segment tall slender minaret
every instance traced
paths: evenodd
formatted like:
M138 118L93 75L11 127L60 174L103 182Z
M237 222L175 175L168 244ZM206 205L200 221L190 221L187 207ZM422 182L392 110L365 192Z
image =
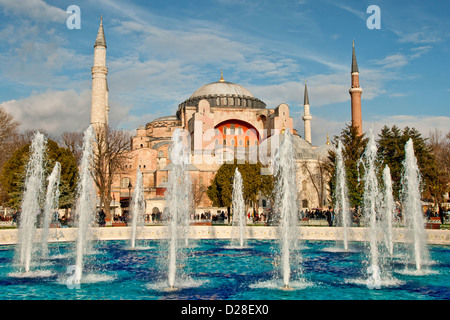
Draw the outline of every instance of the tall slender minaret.
M304 96L304 114L302 118L304 121L304 140L310 143L311 145L311 122L312 116L310 115L309 108L310 107L306 81L305 79Z
M102 16L101 18L97 36L94 47L94 65L91 69L92 77L92 92L91 115L91 123L96 133L97 133L105 129L108 125L108 115L109 111L108 100L108 92L107 77L108 70L106 67L106 44L102 20Z
M361 99L362 89L359 84L359 72L357 64L355 51L354 40L353 41L352 63L351 74L351 87L349 91L351 98L351 108L352 126L357 128L358 135L363 135L362 124Z

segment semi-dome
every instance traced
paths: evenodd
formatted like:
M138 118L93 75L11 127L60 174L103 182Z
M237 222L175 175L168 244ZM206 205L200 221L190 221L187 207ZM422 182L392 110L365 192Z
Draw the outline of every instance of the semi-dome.
M238 84L225 81L222 74L219 81L207 84L201 87L194 92L191 97L180 104L178 110L177 114L179 114L181 109L186 106L198 106L199 101L203 99L207 100L211 107L242 108L266 109L266 105L264 102L257 98L246 88Z

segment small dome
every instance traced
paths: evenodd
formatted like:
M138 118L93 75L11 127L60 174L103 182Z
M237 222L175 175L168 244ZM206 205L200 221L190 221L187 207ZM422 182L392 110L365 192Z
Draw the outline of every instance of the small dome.
M293 135L294 144L295 154L296 159L302 160L311 159L316 159L317 157L312 148L310 144L299 136L297 135Z
M312 159L316 160L317 156L310 144L303 139L297 135L293 135L294 155L296 160L305 160ZM270 156L271 151L274 151L280 147L284 139L285 135L283 134L276 134L264 140L263 141L260 146L260 149L266 150L270 153L268 155Z
M328 158L329 153L329 149L330 150L334 151L335 149L333 145L331 144L324 144L326 145L322 145L314 149L315 155L316 153L319 159L324 160L327 158Z

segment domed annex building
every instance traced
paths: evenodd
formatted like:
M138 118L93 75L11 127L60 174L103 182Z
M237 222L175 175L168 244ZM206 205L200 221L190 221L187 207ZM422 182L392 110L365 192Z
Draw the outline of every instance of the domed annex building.
M176 114L158 118L138 128L134 137L128 159L121 172L115 172L112 188L113 212L125 214L133 192L138 168L142 173L147 215L156 214L163 211L165 207L165 194L167 186L168 174L172 167L169 150L173 133L178 129L182 130L190 145L191 162L188 168L191 176L194 201L197 213L222 211L227 208L214 208L206 193L208 187L222 164L235 159L252 163L260 162L268 167L265 173L270 174L271 161L287 130L293 133L296 159L299 208L304 209L321 208L329 203L328 183L324 170L324 162L332 145L328 141L324 145L317 147L311 145L311 116L309 110L309 100L306 82L304 89L304 137L300 136L294 128L289 105L282 103L271 108L241 85L226 81L222 73L219 80L205 85L194 91L191 96L179 104ZM92 70L93 77L92 108L92 123L94 127L107 125L107 120L109 107L107 103L108 89L106 77L107 69L105 64L106 48L102 22L101 21L94 49L94 57L102 57L102 61L95 60ZM269 209L269 202L261 196L258 202L250 205L256 210L263 211ZM100 76L96 75L97 70L101 72ZM99 80L105 85L98 85ZM354 74L352 65L352 80Z

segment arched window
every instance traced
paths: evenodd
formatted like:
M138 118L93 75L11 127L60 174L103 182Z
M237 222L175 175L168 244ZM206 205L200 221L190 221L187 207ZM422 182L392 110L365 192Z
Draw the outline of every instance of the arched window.
M308 206L308 200L307 199L303 199L302 202L302 206L303 208L307 208Z
M302 182L302 190L307 190L307 182L308 181L304 180Z
M120 188L128 188L129 184L131 183L131 179L127 177L123 177L125 178L122 178L120 184Z
M159 152L158 150L158 157L160 158L164 157L164 153L161 149Z

